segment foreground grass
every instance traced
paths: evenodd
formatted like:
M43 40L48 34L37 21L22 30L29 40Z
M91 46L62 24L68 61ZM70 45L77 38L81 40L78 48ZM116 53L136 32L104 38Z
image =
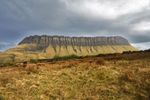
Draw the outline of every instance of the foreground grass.
M27 68L16 67L10 68L11 67L0 68L0 100L148 100L148 96L150 95L150 59L146 58L133 60L122 59L118 60L105 60L100 57L87 58L65 61L57 61L45 63L28 64Z

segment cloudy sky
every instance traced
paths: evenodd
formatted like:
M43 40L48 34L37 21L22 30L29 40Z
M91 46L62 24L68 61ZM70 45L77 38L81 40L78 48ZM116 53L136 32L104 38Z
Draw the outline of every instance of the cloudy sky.
M105 36L118 35L123 36L128 39L132 43L138 45L139 48L141 48L141 45L146 48L150 41L150 0L1 0L0 5L0 50L13 46L19 42L23 38L32 34L46 34L53 35L57 34L62 35L85 36Z

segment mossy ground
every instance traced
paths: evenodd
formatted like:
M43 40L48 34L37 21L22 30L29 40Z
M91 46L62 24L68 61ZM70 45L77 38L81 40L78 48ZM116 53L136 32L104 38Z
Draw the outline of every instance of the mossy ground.
M129 59L125 59L120 57L113 56L109 57L90 57L78 59L73 59L61 61L44 62L33 64L28 64L26 68L21 67L4 67L0 68L0 100L58 100L147 100L150 95L150 60L148 56L144 58L139 58L141 57L136 55L136 59L133 59L135 56L129 56Z

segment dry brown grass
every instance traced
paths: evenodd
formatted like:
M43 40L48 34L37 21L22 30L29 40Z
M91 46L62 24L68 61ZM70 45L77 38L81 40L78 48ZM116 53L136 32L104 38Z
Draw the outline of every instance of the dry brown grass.
M0 99L13 100L21 100L19 99L26 100L148 100L148 96L150 96L150 59L146 56L145 58L141 58L142 55L136 55L136 59L129 54L127 55L117 55L113 56L113 55L105 57L106 56L100 57L88 57L80 59L76 59L47 62L33 63L28 63L25 68L20 66L14 67L6 67L0 68ZM148 55L150 54L145 54Z

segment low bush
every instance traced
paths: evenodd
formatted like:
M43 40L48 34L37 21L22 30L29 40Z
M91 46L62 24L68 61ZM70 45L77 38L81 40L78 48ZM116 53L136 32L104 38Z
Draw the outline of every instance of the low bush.
M80 57L75 55L72 55L68 56L64 56L62 57L56 56L52 59L54 60L58 61L56 60L62 60L75 59L80 58Z
M5 100L5 99L0 93L0 100Z
M11 66L12 67L16 65L16 63L14 62L7 62L5 63L0 63L0 67L7 67Z
M33 63L38 63L38 59L30 59L30 62Z

